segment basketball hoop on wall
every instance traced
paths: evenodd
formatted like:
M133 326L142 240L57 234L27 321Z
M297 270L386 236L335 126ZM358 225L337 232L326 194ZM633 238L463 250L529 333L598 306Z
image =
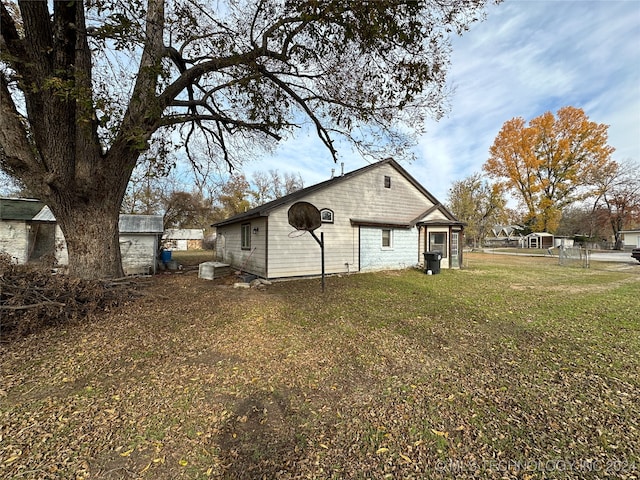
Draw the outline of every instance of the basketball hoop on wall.
M288 211L288 223L297 230L289 234L289 238L295 238L309 232L320 246L321 250L321 266L322 292L324 292L325 286L325 270L324 247L324 239L323 232L320 233L320 238L313 232L322 225L321 216L320 212L312 203L301 201L293 204Z

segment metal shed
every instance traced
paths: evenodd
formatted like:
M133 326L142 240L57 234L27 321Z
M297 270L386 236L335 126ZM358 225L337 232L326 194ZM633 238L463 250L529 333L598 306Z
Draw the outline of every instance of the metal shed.
M160 240L163 233L163 217L160 215L138 215L122 214L119 218L120 246L123 267L125 274L148 273L156 273L156 259L160 244Z
M17 263L25 263L47 254L54 254L58 265L68 265L68 252L64 237L51 210L40 201L27 199L2 199L0 201L0 251L8 252ZM123 270L126 274L147 273L156 273L156 259L163 231L163 217L159 215L123 215L119 216L120 246Z

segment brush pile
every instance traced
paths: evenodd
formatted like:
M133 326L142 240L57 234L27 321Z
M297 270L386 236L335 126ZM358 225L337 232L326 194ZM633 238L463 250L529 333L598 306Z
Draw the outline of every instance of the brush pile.
M7 254L0 254L0 343L5 343L14 338L30 334L40 330L45 327L61 325L73 321L84 321L90 316L110 310L139 295L136 284L129 279L124 279L117 281L85 280L55 273L52 269L39 265L15 265Z

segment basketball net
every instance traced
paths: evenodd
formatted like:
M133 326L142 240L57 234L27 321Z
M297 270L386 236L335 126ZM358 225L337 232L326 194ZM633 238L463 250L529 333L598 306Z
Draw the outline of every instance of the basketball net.
M291 232L288 235L289 238L297 238L309 232L306 230L295 230Z

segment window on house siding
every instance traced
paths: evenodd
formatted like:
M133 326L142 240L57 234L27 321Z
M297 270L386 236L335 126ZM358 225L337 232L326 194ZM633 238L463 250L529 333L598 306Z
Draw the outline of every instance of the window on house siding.
M389 176L384 176L384 187L387 188L391 188L391 177Z
M385 248L391 248L392 246L392 230L390 229L382 229L382 247Z
M251 223L241 224L241 249L250 249L251 247Z
M333 223L334 221L334 212L330 209L323 209L320 211L321 215L321 219L322 223Z
M447 232L430 232L429 235L429 251L439 251L442 255L443 259L447 257Z

